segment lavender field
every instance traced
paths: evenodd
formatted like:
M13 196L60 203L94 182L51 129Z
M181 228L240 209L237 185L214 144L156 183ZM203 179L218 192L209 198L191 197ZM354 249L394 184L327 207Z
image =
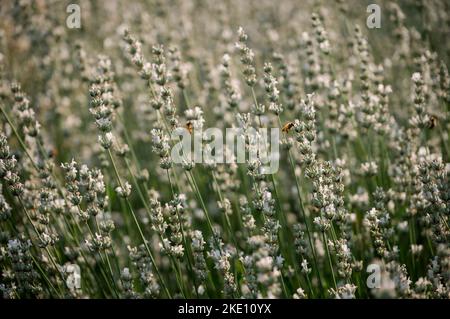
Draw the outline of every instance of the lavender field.
M101 1L1 0L0 13L0 299L69 298L249 298L359 298L450 298L450 53L450 5L448 1L238 0L183 0Z

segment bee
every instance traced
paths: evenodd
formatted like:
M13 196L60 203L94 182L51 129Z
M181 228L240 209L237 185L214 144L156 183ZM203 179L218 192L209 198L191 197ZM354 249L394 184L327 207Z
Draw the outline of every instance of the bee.
M56 158L58 154L58 150L55 148L51 149L48 153L49 157L52 158Z
M437 118L436 116L432 115L431 115L429 120L427 124L427 126L429 129L433 129L437 124L438 119Z
M292 122L287 122L282 128L282 132L287 133L288 133L290 129L294 126L294 123Z
M193 131L193 125L191 121L187 121L186 125L185 126L185 127L188 131L191 135Z

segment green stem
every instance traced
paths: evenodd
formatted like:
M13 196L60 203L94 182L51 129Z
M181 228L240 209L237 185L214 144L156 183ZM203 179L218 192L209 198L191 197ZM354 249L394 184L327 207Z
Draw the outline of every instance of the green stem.
M159 270L152 253L148 245L139 223L133 209L131 204L127 198L125 198L125 202L126 202L138 231L141 238L153 265L158 278L160 282L168 297L172 299L172 297L162 276ZM108 149L107 152L111 161L115 175L120 187L124 189L119 173L110 149Z

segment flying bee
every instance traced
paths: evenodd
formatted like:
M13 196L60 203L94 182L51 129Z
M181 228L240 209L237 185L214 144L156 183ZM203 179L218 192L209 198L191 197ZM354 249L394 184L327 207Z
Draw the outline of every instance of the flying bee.
M438 119L437 118L436 116L432 115L431 115L429 120L427 124L427 126L429 129L433 129L437 124Z
M288 133L290 129L294 126L294 123L292 122L287 122L282 128L282 132L287 133Z
M52 158L56 158L56 157L58 154L58 150L55 148L51 149L48 153L49 153L49 157Z
M186 130L187 129L190 134L192 134L193 130L193 123L191 121L187 121L186 125L185 126Z

